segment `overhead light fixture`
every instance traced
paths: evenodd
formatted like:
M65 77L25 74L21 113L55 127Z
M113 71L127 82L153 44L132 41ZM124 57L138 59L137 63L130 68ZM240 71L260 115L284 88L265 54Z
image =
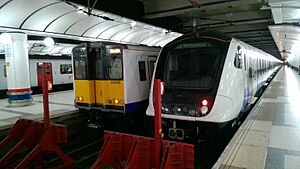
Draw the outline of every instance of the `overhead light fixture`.
M55 42L54 42L53 38L49 37L46 37L43 41L44 45L48 47L49 47L53 46Z
M131 21L130 26L131 24L131 28L133 28L136 24L136 22L135 21Z
M79 6L78 5L77 9L81 10L85 8L83 6Z

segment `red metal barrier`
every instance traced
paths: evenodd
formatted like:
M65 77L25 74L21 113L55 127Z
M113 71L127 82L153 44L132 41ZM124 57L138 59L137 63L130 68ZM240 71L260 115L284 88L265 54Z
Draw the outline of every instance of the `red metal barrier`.
M47 152L52 151L56 153L63 161L64 165L68 167L74 165L75 163L74 161L63 153L58 146L58 144L67 143L67 128L61 125L51 124L46 128L43 122L41 122L25 119L19 119L15 124L8 136L0 143L0 148L14 141L18 143L4 156L0 160L0 168L2 168L13 165L17 166L14 168L20 169L24 168L35 160L38 159L42 159L43 152ZM13 159L21 150L26 147L32 150L29 153L19 164L15 164L15 159ZM23 133L19 131L26 131Z
M55 152L61 159L65 167L69 168L75 165L75 161L65 154L62 151L58 146L58 144L67 143L67 130L66 126L54 124L50 124L49 114L48 91L48 84L44 78L43 85L44 116L44 121L42 122L25 119L21 119L17 121L11 130L9 134L0 144L0 148L1 148L14 141L18 143L7 153L7 154L0 159L0 168L7 168L24 169L30 164L34 165L35 168L39 168L43 167L43 156L45 152ZM30 150L29 154L17 164L14 158L25 147L29 148ZM43 77L45 78L46 70L46 63L43 66Z
M142 169L140 168L149 169L153 168L158 169L194 169L194 145L177 142L167 141L162 141L161 136L162 132L161 123L161 96L160 89L161 85L160 80L155 80L154 84L155 123L155 138L151 138L121 133L106 131L104 131L104 136L105 140L101 150L96 161L90 169L99 169L102 167L113 167L116 169ZM161 152L164 154L161 157Z
M156 157L154 148L155 144L155 139L153 138L146 137L127 134L108 131L104 131L105 140L101 150L96 161L90 169L99 169L102 167L113 167L116 169L139 169L144 168L146 169L155 168L155 157ZM167 141L162 141L162 152L164 152L162 163L163 164L157 168L164 169L194 169L194 145L177 142Z
M161 167L160 169L193 169L194 167L194 146L190 144L185 144L176 142L164 141L163 142L163 157Z

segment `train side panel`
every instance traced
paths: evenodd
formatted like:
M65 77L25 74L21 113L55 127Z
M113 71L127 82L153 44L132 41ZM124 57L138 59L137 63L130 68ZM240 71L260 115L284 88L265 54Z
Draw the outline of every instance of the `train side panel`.
M141 107L145 107L148 103L149 92L150 86L151 77L149 77L150 72L149 71L149 67L148 60L149 56L153 55L157 56L157 53L145 51L134 50L130 50L126 49L123 54L124 76L125 101L125 111L128 112L132 111Z
M7 88L7 77L5 77L5 69L4 64L5 66L5 60L0 60L0 90L8 89Z
M48 61L52 63L53 85L59 84L66 84L73 83L73 74L71 73L62 73L61 66L66 65L72 65L71 60L54 60L52 61L50 60Z

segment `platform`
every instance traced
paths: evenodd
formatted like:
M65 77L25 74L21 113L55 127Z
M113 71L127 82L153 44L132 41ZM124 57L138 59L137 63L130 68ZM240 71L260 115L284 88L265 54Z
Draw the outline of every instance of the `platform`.
M239 129L226 148L213 168L218 169L296 169L300 168L300 87L300 75L294 70L286 66L284 66L276 75L262 96Z
M1 99L0 102L0 130L8 128L13 124L15 123L15 121L22 117L30 119L36 119L38 120L43 118L43 98L41 94L37 95L33 95L33 104L28 106L16 107L10 107L7 99ZM65 115L71 113L75 113L73 112L77 110L74 106L74 94L73 90L68 90L70 91L66 91L49 93L49 104L50 116L51 118L60 116Z

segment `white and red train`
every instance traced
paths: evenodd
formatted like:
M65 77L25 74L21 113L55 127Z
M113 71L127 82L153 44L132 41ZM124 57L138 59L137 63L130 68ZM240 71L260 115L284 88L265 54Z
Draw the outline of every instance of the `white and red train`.
M163 128L164 136L176 140L184 140L195 139L196 136L205 136L209 131L235 125L243 113L248 110L250 106L256 99L255 95L271 76L275 72L280 68L281 61L274 57L237 39L220 34L210 33L193 33L178 38L166 45L161 51L157 61L154 74L156 79L161 79L164 86L164 93L162 96L162 108ZM149 105L146 113L149 117L154 115L153 96L153 81L149 99Z
M30 79L31 89L32 89L34 93L38 92L42 89L38 86L41 86L42 72L42 68L40 64L38 63L48 63L49 69L47 74L47 78L53 82L53 89L55 90L68 89L72 89L73 87L73 76L71 56L60 56L40 55L29 55L29 65ZM7 75L5 63L4 55L0 55L0 97L2 97L6 96L7 88Z

